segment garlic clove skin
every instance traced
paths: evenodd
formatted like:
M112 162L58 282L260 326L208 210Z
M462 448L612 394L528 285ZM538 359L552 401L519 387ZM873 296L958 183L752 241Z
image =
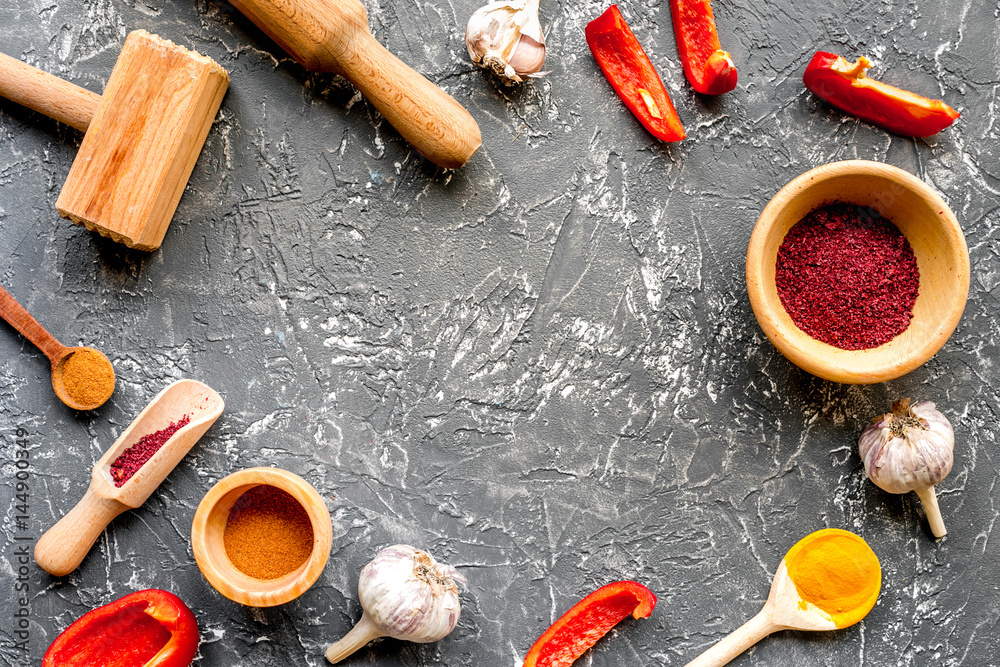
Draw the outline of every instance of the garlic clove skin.
M515 74L526 77L538 77L543 75L540 71L544 64L546 52L545 44L526 34L522 34L508 62L508 67L514 70Z
M911 406L908 398L893 403L891 412L876 418L859 439L859 451L865 466L866 473L870 480L885 491L898 494L916 491L924 506L935 537L943 537L946 533L933 487L949 474L953 466L954 433L951 424L944 415L937 411L934 402L920 402Z
M494 72L506 84L521 83L525 78L542 76L545 54L545 42L538 16L539 0L496 0L472 13L466 27L466 48L474 64Z
M359 597L364 611L361 620L347 635L328 649L326 656L331 663L338 662L378 637L386 636L419 643L436 642L451 633L460 617L459 584L464 587L467 581L455 568L438 562L428 553L407 545L395 545L384 549L361 570L358 587Z

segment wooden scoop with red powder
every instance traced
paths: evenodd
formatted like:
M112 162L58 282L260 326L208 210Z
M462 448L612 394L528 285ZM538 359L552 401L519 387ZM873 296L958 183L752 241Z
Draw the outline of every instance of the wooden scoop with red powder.
M210 387L194 380L180 380L163 389L136 418L94 466L89 489L79 503L38 540L34 553L37 564L52 575L61 576L72 572L81 562L110 521L126 510L139 508L222 413L224 406L222 398Z

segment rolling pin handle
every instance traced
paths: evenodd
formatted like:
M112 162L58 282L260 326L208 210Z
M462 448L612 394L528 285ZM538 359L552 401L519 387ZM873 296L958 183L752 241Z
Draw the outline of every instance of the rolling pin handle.
M481 145L481 134L477 123L467 110L452 97L390 53L370 32L366 12L359 0L231 0L233 4L308 70L334 72L347 78L378 110L400 135L430 161L447 168L462 167Z
M354 52L339 61L337 70L356 86L403 137L426 158L442 167L457 168L462 167L481 145L481 134L477 123L465 108L442 89L418 73L389 51L366 30L356 32L351 44Z
M54 576L65 576L77 568L111 520L130 508L120 502L100 497L89 489L76 506L64 516L37 541L34 551L35 562L43 569Z
M100 104L101 96L20 61L0 52L0 95L29 108L85 132L97 111Z

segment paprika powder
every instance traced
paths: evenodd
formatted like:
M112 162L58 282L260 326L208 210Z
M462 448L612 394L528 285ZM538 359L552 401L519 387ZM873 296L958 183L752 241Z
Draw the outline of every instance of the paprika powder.
M195 657L199 641L199 632L197 622L192 612L178 597L166 591L155 589L148 589L127 595L111 603L88 612L72 624L50 645L42 660L42 667L187 667Z
M67 394L79 404L88 406L102 404L114 391L115 377L113 368L104 356L92 348L83 347L73 351L61 365L62 381Z
M172 422L164 429L145 435L135 444L124 450L115 460L110 467L110 473L116 488L120 488L179 430L192 421L190 415L186 415L176 422Z
M231 508L223 534L224 547L227 555L234 566L248 576L265 580L276 579L294 572L309 558L313 548L314 536L311 522L305 509L288 492L273 486L263 484L252 488L241 495Z

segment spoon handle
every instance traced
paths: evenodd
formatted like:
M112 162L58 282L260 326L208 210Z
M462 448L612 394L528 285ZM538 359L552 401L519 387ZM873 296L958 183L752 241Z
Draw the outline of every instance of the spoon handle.
M94 493L91 488L86 493L76 506L64 516L37 541L34 552L34 558L40 567L54 576L64 576L77 568L111 520L131 508L117 501L101 497Z
M773 622L770 616L765 609L689 663L686 667L720 667L728 663L743 652L771 633L782 628Z
M4 288L0 285L0 316L37 347L54 363L59 359L66 348L32 317L30 313L13 298Z

